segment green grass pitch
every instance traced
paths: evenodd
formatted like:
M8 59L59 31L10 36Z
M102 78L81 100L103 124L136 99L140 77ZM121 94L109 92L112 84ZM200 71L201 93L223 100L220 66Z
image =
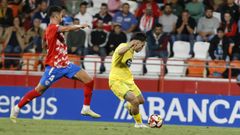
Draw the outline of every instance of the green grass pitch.
M121 123L99 122L75 121L48 120L39 120L23 119L19 119L17 124L13 124L10 120L5 118L0 118L0 135L239 135L240 131L240 128L233 128L211 127L187 126L167 125L163 125L163 127L159 129L151 129L153 128L145 129L136 129L133 127L133 123Z

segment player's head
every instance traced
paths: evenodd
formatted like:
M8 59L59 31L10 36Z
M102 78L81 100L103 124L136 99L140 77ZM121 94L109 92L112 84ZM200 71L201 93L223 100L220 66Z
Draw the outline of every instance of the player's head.
M54 20L58 23L60 23L62 20L62 8L58 6L51 6L49 9L48 14L50 18L50 20Z
M145 44L146 38L147 38L145 33L139 32L135 33L134 33L131 38L130 41L130 42L134 42L135 46L133 48L135 52L140 52L143 48Z

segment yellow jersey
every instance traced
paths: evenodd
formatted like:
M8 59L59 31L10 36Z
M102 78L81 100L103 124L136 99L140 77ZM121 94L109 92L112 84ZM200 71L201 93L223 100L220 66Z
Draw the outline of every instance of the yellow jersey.
M128 43L121 43L116 49L112 57L111 72L110 70L109 80L116 80L129 81L133 81L133 76L131 72L130 68L132 61L134 53L134 50L132 49L130 49L122 55L119 55L118 53L120 49L128 45Z

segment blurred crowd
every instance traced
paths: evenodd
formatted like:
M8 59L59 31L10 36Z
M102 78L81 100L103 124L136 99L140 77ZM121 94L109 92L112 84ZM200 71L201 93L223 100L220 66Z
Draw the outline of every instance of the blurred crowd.
M43 51L41 46L43 34L45 29L49 23L49 18L47 14L48 7L52 5L56 5L60 6L64 9L63 14L62 25L69 25L86 23L92 28L65 33L67 38L67 44L69 47L69 53L81 56L92 54L100 55L103 61L105 56L111 56L118 45L123 42L127 42L130 38L132 33L139 31L147 33L146 57L152 57L167 58L173 56L173 45L175 41L185 41L190 42L191 48L189 54L194 57L193 47L196 41L210 42L209 55L212 60L224 60L228 61L240 59L240 38L238 38L240 31L240 21L239 17L240 5L240 0L132 0L42 0L1 0L0 7L0 41L3 45L0 48L1 52L6 54L37 53L42 53ZM104 65L100 71L104 72ZM7 66L15 63L6 63Z

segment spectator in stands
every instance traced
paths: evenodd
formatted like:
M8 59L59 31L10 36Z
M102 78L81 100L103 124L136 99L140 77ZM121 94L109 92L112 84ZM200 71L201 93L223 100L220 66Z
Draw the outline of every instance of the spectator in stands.
M80 5L80 11L77 15L76 14L74 18L78 18L80 20L80 24L88 24L90 28L92 28L92 23L93 19L92 15L90 15L87 11L87 7L88 3L86 2L82 2ZM91 29L88 28L84 28L86 29L82 29L84 30L86 34L85 47L86 49L88 46L88 40L87 40L89 37L90 32L91 34Z
M78 18L80 20L80 24L88 24L92 29L92 24L93 18L91 14L87 12L87 7L88 3L86 2L82 2L80 5L80 10L78 14L76 14L74 18Z
M85 46L84 47L86 36L85 32L81 29L80 30L72 31L69 32L67 36L67 45L69 45L68 47L69 51L68 49L69 54L75 54L80 56L84 56L84 52ZM73 24L75 25L79 25L80 23L79 19L78 18L74 18L74 20Z
M163 28L163 32L168 36L171 38L169 38L170 46L170 52L171 52L170 56L173 56L173 42L175 41L175 37L174 35L176 27L176 24L178 17L172 13L172 9L171 4L166 4L164 7L164 11L163 15L159 17L159 23L162 24Z
M147 47L148 52L147 53L147 57L152 57L167 58L168 56L168 52L167 48L169 40L169 37L163 32L163 28L162 24L157 24L155 25L153 30L148 32L147 35L147 45L148 49Z
M108 34L107 32L103 30L103 21L98 20L97 28L92 31L89 38L89 45L90 45L86 52L86 54L98 54L101 58L102 63L101 64L100 69L100 73L106 72L105 71L104 60L106 56L106 44L108 40Z
M117 12L114 16L113 19L113 23L117 23L121 24L122 28L122 29L127 35L127 37L130 37L132 32L136 29L137 25L137 20L135 16L131 13L129 11L130 5L128 3L124 3L122 6L122 11Z
M221 26L224 30L225 31L225 35L231 39L233 41L235 41L235 37L237 34L237 24L235 20L234 20L229 12L225 12L224 15L224 20L222 20Z
M0 7L0 27L7 27L12 26L13 18L13 13L12 9L8 7L8 0L1 0Z
M199 2L199 0L192 0L192 1L187 4L186 3L186 8L189 12L192 18L194 18L197 23L199 19L203 16L204 10L204 6L202 2Z
M226 2L222 7L220 11L221 11L221 17L223 21L224 17L224 13L226 12L229 12L235 21L237 21L239 18L239 6L236 4L235 4L234 0L227 0Z
M107 50L107 54L111 56L115 50L116 48L119 44L127 42L127 37L125 33L123 31L122 33L121 26L120 24L113 24L113 31L110 32L107 45L106 48Z
M209 53L210 56L212 60L226 60L227 56L229 56L229 47L231 43L231 40L227 37L225 36L224 29L220 28L218 28L217 31L217 33L210 42Z
M113 17L115 13L118 12L119 12L120 8L121 8L121 4L122 4L121 0L108 0L108 3L107 4L109 8L108 7L109 12Z
M3 37L5 40L6 47L4 51L6 54L5 56L13 56L8 54L16 54L16 56L15 57L21 53L24 50L25 46L25 36L24 27L23 29L20 17L15 17L13 20L13 26L6 28L6 29L5 33ZM5 63L6 68L9 68L13 63L13 66L17 66L19 63L19 61L13 60L6 60Z
M68 14L67 8L65 7L61 8L63 9L62 12L63 15L61 16L63 16L62 21L62 25L66 26L67 25L72 25L73 23L73 17L69 15Z
M197 26L197 31L198 35L197 37L197 41L209 41L213 38L215 33L216 33L216 31L220 24L219 20L215 17L213 17L213 9L211 7L207 7L205 10L205 16L200 18Z
M40 26L41 22L41 20L37 18L36 17L33 21L33 27L27 31L26 42L27 40L28 45L24 50L24 52L41 53L42 51L42 40L44 31L43 30Z
M155 0L146 0L146 1L142 3L139 7L136 12L136 15L134 15L138 18L140 18L145 13L147 9L151 8L152 10L153 15L156 19L157 18L161 15L161 12Z
M194 30L196 26L196 22L195 21L190 15L188 11L189 10L185 10L182 12L182 16L179 18L178 19L176 26L176 30L177 34L176 36L176 40L186 41L190 42L191 47L190 52L190 54L193 54L193 48L195 40L194 34Z
M169 0L171 1L172 9L174 11L172 11L174 15L179 16L181 16L181 14L183 10L183 7L180 3L179 5L179 0Z
M46 1L44 0L42 0L40 6L40 11L36 12L33 17L33 21L36 17L37 18L41 20L41 25L40 25L42 29L45 29L47 26L49 22L50 21L48 16L47 15L47 11L48 5Z
M153 15L151 7L148 7L143 15L140 20L139 27L140 31L145 32L146 32L150 31L155 23L155 19Z
M103 29L106 31L110 32L112 27L112 17L108 12L108 5L106 3L102 3L100 8L100 12L96 14L93 18L93 28L96 28L97 26L97 24L98 20L102 20L104 24L103 25Z
M175 33L176 24L178 17L172 13L172 9L171 4L166 4L164 7L164 11L163 15L159 17L159 23L163 25L163 32L166 32L164 33L170 34Z

